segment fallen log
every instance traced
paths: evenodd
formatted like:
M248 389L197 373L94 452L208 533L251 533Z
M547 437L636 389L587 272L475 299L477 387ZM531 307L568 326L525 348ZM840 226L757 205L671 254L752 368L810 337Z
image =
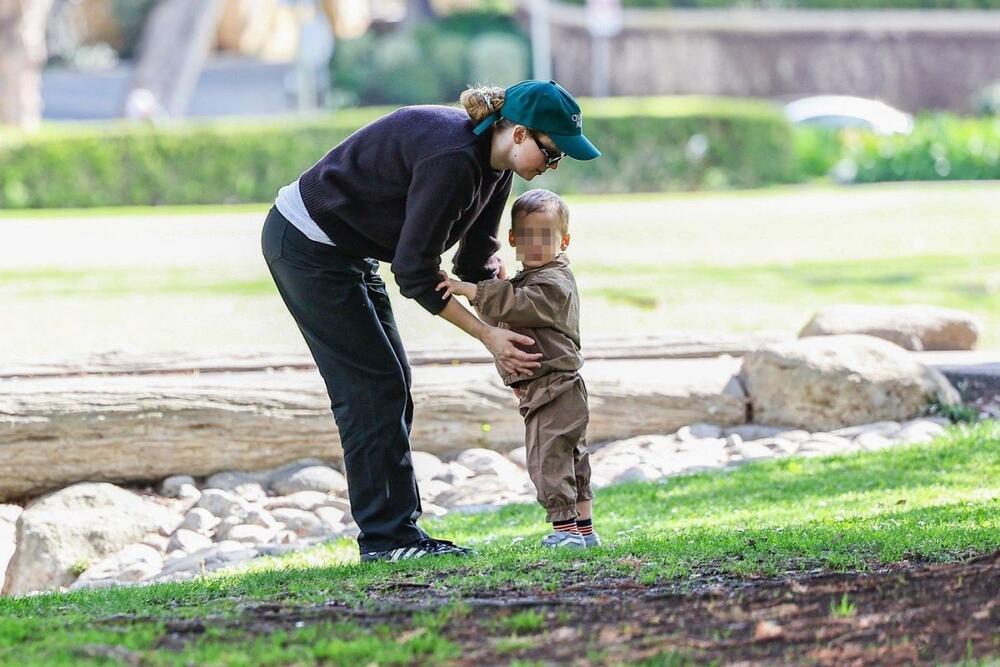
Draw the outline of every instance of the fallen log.
M264 470L305 456L337 461L341 458L338 435L321 378L315 370L288 369L174 374L7 378L0 382L0 501L27 497L80 481L123 482L160 479L172 474L207 475L220 470ZM589 360L583 370L591 402L590 442L599 442L642 434L672 432L686 424L703 421L727 425L745 422L746 397L734 376L739 370L740 359L724 357L698 360ZM418 365L413 368L415 415L412 447L444 456L475 445L505 451L523 444L523 425L510 390L501 385L492 364Z
M232 372L274 369L310 370L316 367L304 346L300 352L280 353L267 352L215 354L210 355L180 351L138 354L115 351L94 354L83 358L23 361L0 361L0 379L84 375L107 375ZM734 334L711 332L697 332L624 337L593 338L585 340L584 355L587 360L626 359L663 359L708 358L726 355L741 356L770 344L793 338L777 334ZM445 349L438 347L407 347L408 360L412 366L437 364L488 363L492 359L482 345L470 340L464 344L452 345Z

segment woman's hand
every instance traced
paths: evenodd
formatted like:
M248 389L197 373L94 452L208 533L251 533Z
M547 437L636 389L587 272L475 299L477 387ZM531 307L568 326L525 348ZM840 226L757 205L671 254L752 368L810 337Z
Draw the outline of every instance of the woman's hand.
M498 366L506 372L515 375L529 375L541 365L539 361L542 357L542 353L529 353L520 349L515 345L529 346L534 345L534 340L527 336L497 327L490 327L481 339L494 358Z

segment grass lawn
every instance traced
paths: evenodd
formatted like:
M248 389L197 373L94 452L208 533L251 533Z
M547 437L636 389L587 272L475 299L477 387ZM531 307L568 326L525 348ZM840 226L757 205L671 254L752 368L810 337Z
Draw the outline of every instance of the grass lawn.
M969 310L984 319L980 348L1000 347L1000 182L910 183L847 187L787 187L741 192L586 197L570 197L572 243L569 251L581 290L584 344L588 336L669 331L748 331L797 332L821 305L848 302L880 304L927 303ZM1 212L5 242L0 249L0 291L8 321L1 355L7 358L62 357L117 348L135 351L305 350L298 332L278 298L259 254L259 230L266 206L83 211ZM465 338L463 333L397 294L387 266L383 266L404 340L409 345L445 344ZM503 249L510 268L514 267L512 249Z
M663 482L621 485L598 492L595 523L608 546L583 552L552 553L535 545L543 530L541 509L528 505L509 506L497 512L426 521L430 533L477 547L479 557L363 566L357 563L353 544L344 541L257 563L244 572L212 575L195 582L0 599L0 664L287 665L294 664L461 663L470 646L489 651L493 662L511 660L547 642L552 625L569 618L574 606L548 613L544 602L482 614L469 613L475 601L533 596L537 599L601 582L638 593L651 586L673 586L680 592L714 582L788 576L810 570L868 572L890 564L957 561L1000 548L1000 423L985 422L973 427L956 427L935 443L870 453L822 458L791 458L743 466L732 471L669 478ZM856 612L847 594L819 610L835 622ZM608 638L596 634L580 645L581 654L599 663ZM643 664L686 664L682 659L664 658ZM993 625L992 647L1000 655L1000 634Z

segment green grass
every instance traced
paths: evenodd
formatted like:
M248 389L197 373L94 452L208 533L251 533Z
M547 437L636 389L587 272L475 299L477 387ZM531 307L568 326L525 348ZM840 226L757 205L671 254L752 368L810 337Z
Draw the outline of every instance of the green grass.
M742 192L662 194L570 198L572 242L569 251L582 296L581 325L584 342L599 336L667 331L798 332L819 307L846 302L873 304L925 303L968 310L983 320L979 348L1000 348L1000 219L994 202L1000 197L1000 182L887 184L855 187L784 187ZM259 253L259 230L265 206L2 213L0 221L9 242L0 251L0 291L8 316L3 356L17 358L71 356L106 350L214 352L228 348L304 351L300 334L279 299ZM399 295L386 264L381 265L406 345L472 343L462 332ZM507 246L501 251L513 269L513 251Z
M101 664L100 647L123 647L151 665L260 665L426 662L445 662L461 649L449 632L476 621L462 598L489 592L511 594L553 590L566 583L616 580L646 583L695 583L704 576L761 577L819 568L836 571L866 570L886 563L952 561L1000 548L1000 423L985 422L969 427L956 427L933 444L825 458L785 459L748 465L727 473L708 473L670 478L660 483L628 484L599 491L595 507L595 524L609 546L584 552L552 553L535 544L544 529L540 508L522 504L480 515L454 515L425 522L430 532L473 545L480 551L476 559L358 565L352 544L344 540L280 558L261 559L244 570L210 575L200 581L0 599L0 664ZM498 654L517 652L544 624L539 610L516 610L480 632L494 635ZM376 610L384 597L415 588L427 591L414 601L444 600L422 612L401 616L390 630L384 621L366 621L365 610ZM302 626L250 631L244 626L246 608L259 603L278 603L286 610L302 609ZM200 619L207 630L170 649L165 639L183 619ZM852 614L849 598L831 605L830 615ZM686 664L683 657L665 653L660 664ZM331 610L326 617L309 618L306 611Z

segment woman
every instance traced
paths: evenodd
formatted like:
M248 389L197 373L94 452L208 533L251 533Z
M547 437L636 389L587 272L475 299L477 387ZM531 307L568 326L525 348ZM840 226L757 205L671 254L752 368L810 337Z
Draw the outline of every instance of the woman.
M507 89L479 87L462 93L464 110L441 106L407 106L367 125L344 140L294 182L281 189L264 224L262 243L264 255L279 292L301 331L325 381L342 443L352 514L360 529L358 540L362 560L398 560L441 554L467 555L470 550L428 536L415 524L422 510L411 462L409 442L413 409L410 370L385 288L377 272L378 260L388 261L401 293L481 341L501 367L516 373L537 368L539 356L517 348L534 344L530 338L483 323L455 299L442 300L437 291L441 253L459 243L452 267L459 278L471 282L505 275L496 238L514 173L527 180L557 167L565 155L586 161L601 154L583 135L581 110L570 94L553 81L524 81Z

